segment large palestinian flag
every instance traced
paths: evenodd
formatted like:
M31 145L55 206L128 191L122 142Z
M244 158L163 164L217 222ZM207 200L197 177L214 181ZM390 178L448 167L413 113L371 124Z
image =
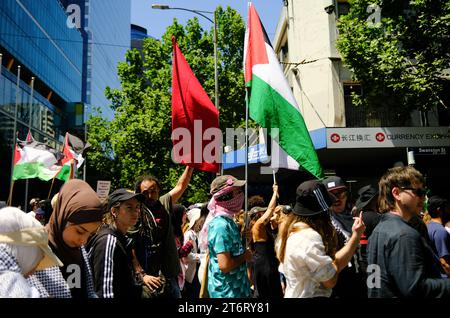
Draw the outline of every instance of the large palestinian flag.
M38 178L45 181L51 180L60 172L61 168L59 162L61 155L58 151L44 144L32 139L28 141L17 140L15 150L14 161L13 180L34 178Z
M321 178L323 174L319 161L304 121L289 85L285 77L272 47L254 6L250 2L248 21L245 39L244 56L245 78L246 86L250 88L249 109L250 117L262 127L267 129L272 141L271 162L272 168L285 168L297 170L301 167L308 171L317 178ZM278 128L278 136L273 132L270 128Z

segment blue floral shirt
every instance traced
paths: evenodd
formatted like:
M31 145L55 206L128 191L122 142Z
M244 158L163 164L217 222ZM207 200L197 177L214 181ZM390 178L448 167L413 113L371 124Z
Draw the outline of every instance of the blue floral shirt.
M241 241L241 237L237 225L232 219L222 216L217 216L210 222L208 230L208 243L210 258L208 269L208 293L211 298L245 298L250 297L251 292L250 285L247 275L246 262L244 262L239 266L227 273L223 273L220 269L218 263L217 254L229 252L232 257L236 257L244 253L245 251Z

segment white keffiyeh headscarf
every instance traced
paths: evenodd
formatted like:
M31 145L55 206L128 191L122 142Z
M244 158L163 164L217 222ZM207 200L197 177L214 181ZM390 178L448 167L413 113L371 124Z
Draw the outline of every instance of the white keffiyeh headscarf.
M16 261L22 275L26 275L32 271L44 257L43 251L37 246L29 246L6 243L0 243L3 252L6 253ZM44 228L39 221L17 208L8 207L0 210L0 233L6 233L17 232L24 229L37 228Z

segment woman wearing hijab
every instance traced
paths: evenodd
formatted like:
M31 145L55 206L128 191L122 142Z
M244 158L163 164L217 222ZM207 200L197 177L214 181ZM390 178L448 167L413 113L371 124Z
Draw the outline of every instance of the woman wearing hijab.
M48 245L48 236L44 228L38 220L18 209L11 207L0 209L0 298L36 298L43 297L36 288L31 286L25 279L35 271L54 266L62 266L61 261L53 254Z
M250 250L245 250L242 244L240 234L237 225L233 219L234 215L241 210L244 199L244 194L242 191L245 181L239 180L229 175L223 175L214 179L211 185L211 191L212 197L208 205L210 211L200 235L200 244L202 249L207 246L209 254L209 259L207 277L207 289L210 298L247 298L251 296L250 282L248 281L246 262L250 261L252 257Z
M50 219L49 223L46 227L49 234L49 244L52 249L65 265L61 269L62 274L69 284L73 298L85 298L96 297L93 287L92 278L92 273L84 247L90 236L96 232L101 223L103 216L103 211L102 204L95 191L86 182L76 179L72 179L64 184L59 193L58 200Z

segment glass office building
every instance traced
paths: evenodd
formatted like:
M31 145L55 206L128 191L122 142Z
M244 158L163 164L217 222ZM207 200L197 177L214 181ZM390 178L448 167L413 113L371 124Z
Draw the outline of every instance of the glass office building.
M131 48L134 49L134 48L142 52L143 47L143 43L145 39L150 37L147 33L147 29L143 27L133 24L131 24Z
M0 0L0 43L1 65L0 84L0 152L2 159L0 163L0 183L5 186L0 187L0 201L6 200L11 169L12 146L14 139L14 121L17 126L18 138L25 139L30 125L34 138L53 147L60 147L65 133L69 127L82 124L82 91L83 39L79 30L67 27L67 15L60 1L55 0ZM30 84L32 76L35 78L32 101ZM20 64L20 80L17 84L18 68Z
M125 55L130 46L131 0L61 0L62 5L67 8L70 4L75 4L79 6L83 17L81 24L81 31L83 35L84 41L83 74L83 101L86 105L86 113L90 114L93 108L100 108L104 117L111 120L114 116L114 112L109 107L110 103L106 98L104 94L106 87L116 88L120 88L120 83L117 73L117 66L120 61L125 61Z

